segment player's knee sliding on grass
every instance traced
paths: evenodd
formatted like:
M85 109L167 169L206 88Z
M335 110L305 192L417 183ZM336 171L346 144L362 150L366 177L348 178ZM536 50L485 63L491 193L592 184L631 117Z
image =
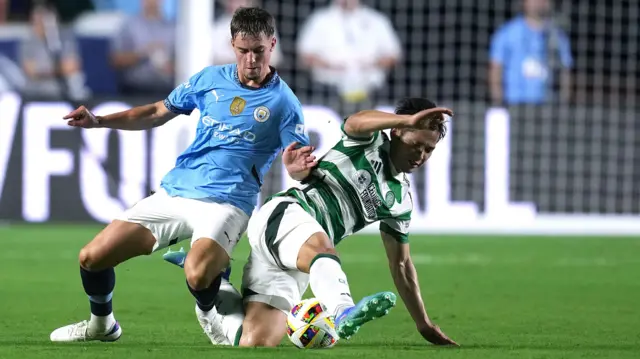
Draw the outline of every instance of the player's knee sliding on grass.
M409 253L408 234L413 205L407 174L424 164L445 134L444 114L452 114L450 110L437 107L426 99L405 99L399 103L394 114L375 111L363 111L348 118L344 125L342 138L309 173L302 186L275 194L250 219L248 229L251 252L243 271L242 290L247 312L241 328L242 313L228 315L235 320L222 325L221 332L228 337L229 342L246 346L274 346L285 334L286 313L301 300L307 286L334 317L338 334L343 338L349 338L366 322L386 314L395 303L395 295L390 292L382 292L364 298L354 305L346 276L334 249L342 240L372 223L378 222L394 282L422 337L435 344L454 344L428 317L422 301L416 271ZM390 129L390 137L383 133L384 129ZM238 293L233 296L239 301Z
M66 116L69 125L84 128L104 127L123 130L144 130L159 126L179 115L190 115L196 108L200 113L195 140L178 158L174 167L163 179L158 192L140 201L115 220L80 252L80 262L82 283L90 301L91 319L56 329L50 335L51 340L64 342L93 340L114 341L120 337L122 331L112 312L112 298L115 285L115 266L131 258L150 253L185 239L191 239L191 248L183 263L188 288L196 300L196 314L201 327L213 343L231 344L216 330L221 320L214 308L221 281L221 272L228 266L230 255L246 228L249 217L255 207L263 178L277 154L283 151L283 161L288 172L294 179L302 179L315 164L312 147L308 145L301 106L292 91L268 63L276 42L273 16L260 8L240 8L231 20L232 43L237 59L237 64L207 67L173 90L165 100L102 117L94 115L82 106Z

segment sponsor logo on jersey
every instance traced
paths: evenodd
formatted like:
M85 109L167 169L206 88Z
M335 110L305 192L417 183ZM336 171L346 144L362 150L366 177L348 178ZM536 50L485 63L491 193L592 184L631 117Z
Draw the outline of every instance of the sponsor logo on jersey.
M352 177L355 184L359 192L360 198L364 208L367 219L375 219L376 217L377 208L381 206L383 202L376 190L376 187L372 180L372 174L366 170L358 170ZM393 199L395 200L395 195Z
M235 116L241 114L244 109L247 101L240 97L234 97L232 101L230 106L230 110L231 114Z
M270 116L270 111L267 107L263 106L259 106L254 110L253 115L255 120L262 123L268 120Z
M382 201L378 195L374 185L372 182L366 189L366 190L361 193L361 199L364 206L365 214L368 219L372 219L376 218L376 214L377 208L382 205Z

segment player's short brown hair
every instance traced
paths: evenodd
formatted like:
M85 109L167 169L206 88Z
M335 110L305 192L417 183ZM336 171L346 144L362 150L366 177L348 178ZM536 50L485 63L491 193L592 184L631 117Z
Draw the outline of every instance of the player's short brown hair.
M231 23L230 28L232 39L238 34L240 34L258 37L264 34L269 37L275 35L275 22L273 16L265 10L257 7L241 7L234 12Z
M400 115L413 115L421 111L437 107L435 103L425 98L404 98L398 102L394 112ZM439 140L442 140L446 134L446 129L445 122L443 117L434 117L429 124L429 130L436 131L439 133Z

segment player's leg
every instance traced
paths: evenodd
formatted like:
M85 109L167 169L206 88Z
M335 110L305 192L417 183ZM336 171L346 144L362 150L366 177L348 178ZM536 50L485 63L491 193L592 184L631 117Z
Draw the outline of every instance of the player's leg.
M143 221L152 218L159 218L158 213L150 211L151 207L156 211L164 207L168 207L165 202L167 198L161 193L143 199L100 232L92 241L82 248L79 255L80 273L83 286L89 298L91 313L90 319L56 329L50 334L50 340L58 342L67 342L92 340L115 341L120 337L122 330L119 324L115 319L112 309L112 295L115 285L115 266L133 257L150 254L158 247L169 244L170 236L179 232L181 226L175 225L165 226Z
M112 309L112 295L115 285L115 275L114 266L136 256L150 253L156 241L150 231L138 224L115 220L102 231L80 251L79 257L81 281L85 291L89 298L91 315L89 320L73 324L54 330L50 335L50 340L59 342L92 340L111 341L118 340L122 332L119 324L115 319Z
M241 346L277 346L286 334L286 313L301 300L302 296L308 285L308 275L297 271L287 271L282 268L278 255L272 255L276 249L273 245L280 242L287 236L296 237L302 233L297 230L295 216L300 213L288 212L292 217L285 216L281 222L280 231L272 232L274 228L270 224L273 220L274 211L279 208L281 203L291 203L292 199L288 198L277 198L265 204L251 219L247 231L251 252L243 271L242 282L242 291L244 299L246 316L240 328L230 328L226 325L228 331L237 330L237 335L240 339L237 343Z
M196 300L196 315L201 326L213 344L232 344L215 327L219 320L215 306L216 297L220 289L224 269L228 267L231 253L245 230L249 219L248 215L238 208L229 204L201 202L198 206L193 207L192 220L194 230L191 249L187 254L184 265L187 287Z
M395 307L396 297L393 292L381 292L364 298L355 305L352 299L346 275L341 267L341 263L331 241L324 231L312 234L299 250L295 266L301 271L309 274L310 287L318 300L326 306L327 310L335 316L336 331L341 338L348 339L359 330L363 324L387 314L390 308Z
M287 317L285 312L268 304L256 301L248 301L245 307L245 317L242 326L242 334L237 345L245 347L274 347L280 344L286 333L286 321Z

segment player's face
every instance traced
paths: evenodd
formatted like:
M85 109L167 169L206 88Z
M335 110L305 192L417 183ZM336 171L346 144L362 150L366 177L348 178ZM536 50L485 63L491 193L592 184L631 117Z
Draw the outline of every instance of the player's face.
M550 0L524 0L524 10L527 15L535 17L542 17L549 13L551 7Z
M392 136L390 153L391 159L396 169L400 172L410 173L423 165L430 157L436 146L439 139L439 134L437 131L423 130L403 131L393 129Z
M274 35L270 37L263 34L260 37L238 34L232 40L232 44L236 56L239 73L247 80L256 81L262 80L266 74L268 66L270 62L271 54L276 42Z

